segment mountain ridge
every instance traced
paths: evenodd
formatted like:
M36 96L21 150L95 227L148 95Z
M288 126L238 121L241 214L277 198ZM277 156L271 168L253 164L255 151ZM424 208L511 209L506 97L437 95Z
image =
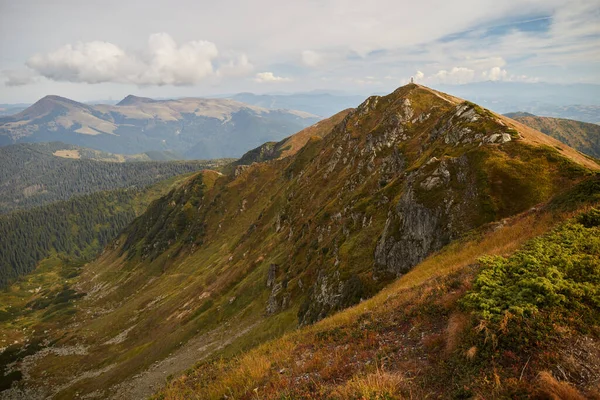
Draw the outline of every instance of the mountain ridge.
M130 94L117 103L116 106L133 105L141 103L152 103L158 101L153 99L145 97L141 97Z
M550 117L538 116L528 113L508 113L507 116L534 129L554 138L567 145L591 157L600 158L600 125L567 119Z
M98 397L137 398L148 395L165 380L135 381L134 375L151 376L156 366L174 365L184 370L199 359L221 355L233 355L303 325L309 325L374 295L392 280L409 274L417 264L454 242L489 229L505 229L503 221L545 203L591 177L599 166L571 149L552 147L556 141L513 121L455 97L413 84L404 86L386 96L372 96L332 124L331 131L313 135L293 154L233 168L228 175L210 171L200 173L152 204L144 214L134 220L100 257L84 267L70 285L87 296L77 301L69 330L58 329L56 348L85 345L85 351L66 360L55 356L37 359L37 369L29 369L29 384L53 383L36 387L59 397L93 394ZM7 334L16 340L35 333L15 329ZM233 326L241 335L225 334Z
M248 149L259 145L271 139L280 139L316 122L319 118L309 113L292 110L270 110L227 99L186 98L173 100L154 100L130 95L114 106L105 104L89 105L52 95L45 97L18 114L0 118L0 146L23 142L45 142L58 141L113 153L135 154L150 151L172 151L190 158L218 158L240 156Z

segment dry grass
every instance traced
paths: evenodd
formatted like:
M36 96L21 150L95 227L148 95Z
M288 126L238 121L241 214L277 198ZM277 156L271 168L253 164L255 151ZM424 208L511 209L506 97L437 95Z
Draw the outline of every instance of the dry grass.
M446 343L445 350L446 354L450 354L456 349L458 345L460 340L460 336L466 328L468 324L469 320L468 316L463 313L455 313L450 316L446 330L445 335Z
M355 376L344 384L334 390L333 395L334 398L348 399L368 399L373 400L386 399L403 399L407 397L403 396L403 392L407 392L407 381L403 376L398 373L392 373L384 371L378 368L376 372L363 376ZM413 398L410 395L408 398Z
M542 145L550 146L557 149L562 155L572 160L585 167L596 171L600 169L600 166L586 156L574 149L557 140L521 123L502 115L495 114L500 120L509 126L517 130L525 142L533 144L537 146Z
M585 400L585 397L581 395L579 391L578 391L566 382L559 382L550 372L542 371L538 377L540 395L543 398L554 400Z
M474 359L477 354L477 348L476 346L472 346L472 347L468 349L466 353L466 357L470 360Z
M78 150L58 150L53 153L54 157L55 156L63 158L78 159L82 158L81 157Z
M313 125L302 130L288 138L282 146L283 151L280 157L282 158L290 156L297 153L308 141L312 136L323 137L330 133L333 128L344 119L351 109L347 109L340 112L327 119L320 121Z
M379 370L359 375L345 367L344 359L360 349L359 341L364 346L378 348L377 339L368 337L367 332L353 343L348 343L350 350L328 349L320 347L310 350L317 341L316 337L320 334L354 326L369 313L380 316L393 314L397 310L405 309L423 303L427 297L431 297L438 280L475 263L478 258L487 254L510 254L526 241L545 232L569 215L555 215L540 210L505 221L499 229L494 229L474 239L453 244L427 259L374 297L312 325L262 345L232 362L226 362L227 368L220 369L215 375L216 379L205 382L194 393L202 392L201 398L221 398L224 394L235 398L243 396L257 388L269 388L269 393L260 398L275 398L275 394L285 390L289 382L277 372L282 366L294 376L317 373L323 382L337 382L329 388L340 398L402 398L409 392L410 381L395 373ZM427 351L442 351L446 356L458 348L461 336L469 322L468 315L453 311L439 334L434 333L423 337L421 343ZM454 290L436 300L443 309L452 310L457 302ZM182 391L181 385L174 381L162 393L165 399L177 399ZM474 359L478 351L475 346L464 354L469 359ZM303 363L298 364L298 354L309 355ZM196 376L202 376L204 371L198 370ZM463 290L469 283L462 281Z

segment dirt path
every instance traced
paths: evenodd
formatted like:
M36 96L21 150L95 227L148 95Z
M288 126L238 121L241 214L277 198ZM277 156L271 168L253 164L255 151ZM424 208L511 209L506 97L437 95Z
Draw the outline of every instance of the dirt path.
M111 399L126 400L146 399L164 386L166 379L169 375L178 375L215 352L222 349L250 331L258 324L255 323L233 332L233 328L220 328L199 336L192 339L165 359L154 364L146 370L125 382L114 386L109 389ZM97 398L93 394L87 398ZM103 398L99 392L98 394L102 399Z

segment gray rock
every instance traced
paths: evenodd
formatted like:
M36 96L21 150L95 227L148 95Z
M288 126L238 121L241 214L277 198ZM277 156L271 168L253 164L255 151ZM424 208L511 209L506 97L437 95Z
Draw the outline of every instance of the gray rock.
M266 286L269 287L273 287L276 277L278 266L277 264L270 264L268 271L267 277L267 281Z
M415 199L413 189L409 187L398 203L394 215L388 217L384 230L377 245L374 256L377 269L393 273L397 275L405 273L425 258L430 253L437 250L449 241L449 236L443 226L441 211L433 210L417 203Z

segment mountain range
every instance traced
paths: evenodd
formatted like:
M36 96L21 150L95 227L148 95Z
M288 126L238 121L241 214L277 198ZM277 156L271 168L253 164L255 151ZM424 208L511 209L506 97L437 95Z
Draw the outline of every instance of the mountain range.
M509 117L558 140L581 152L597 159L600 159L600 125L596 124L582 122L568 119L537 116L526 112L507 113L505 115Z
M397 398L405 396L448 398L534 396L541 373L558 365L584 363L586 351L566 346L563 355L555 344L597 347L597 339L583 328L598 326L597 293L592 281L598 258L597 232L600 219L592 209L600 203L599 164L576 150L536 130L470 102L417 84L408 84L385 96L370 96L356 108L343 111L284 140L260 146L219 171L207 170L197 173L154 202L116 237L98 258L85 265L72 265L53 258L0 294L0 332L7 347L0 358L7 396L33 398L143 398L162 388L157 398ZM488 257L509 254L580 212L578 219L530 245L527 252L508 259ZM545 263L562 255L571 253L574 263L559 263L557 272L546 274ZM551 311L557 316L552 331L544 318ZM580 384L580 390L591 390L593 378Z
M151 151L171 151L192 159L203 159L241 156L247 149L271 140L278 140L318 121L319 117L304 112L284 110L271 110L226 99L207 99L189 98L174 100L156 100L129 95L116 105L99 104L95 105L82 104L59 96L46 96L31 106L17 114L0 118L0 145L28 142L47 142L58 141L113 153L133 154Z

